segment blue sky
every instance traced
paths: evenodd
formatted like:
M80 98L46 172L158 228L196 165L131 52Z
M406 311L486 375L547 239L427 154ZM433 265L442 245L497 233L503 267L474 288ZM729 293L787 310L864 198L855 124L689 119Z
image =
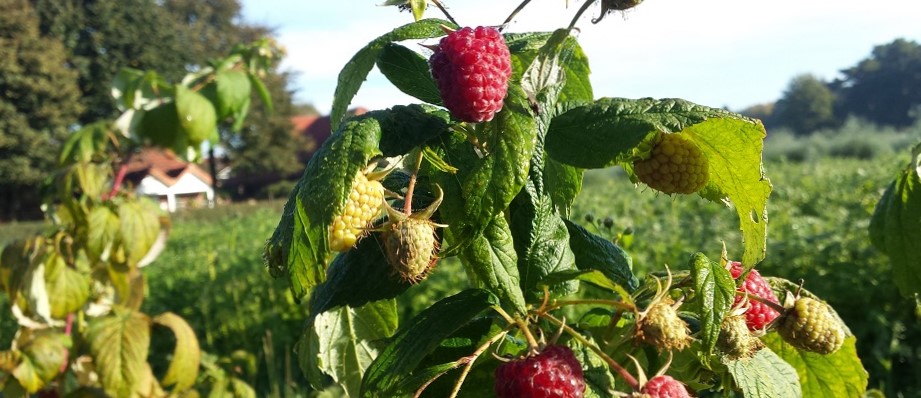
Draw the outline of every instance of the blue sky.
M807 72L829 80L838 76L838 71L868 56L873 47L901 37L921 42L921 1L915 0L769 0L649 0L623 15L613 14L596 26L589 21L598 14L597 5L581 18L579 40L589 58L596 97L679 97L704 105L736 109L777 99L793 76ZM378 7L382 0L243 0L245 20L277 28L279 41L287 48L288 56L281 66L296 73L297 100L312 103L323 113L329 112L339 71L352 55L369 41L395 27L412 21L412 16L393 7ZM534 0L516 18L507 31L546 31L566 26L582 2L561 0ZM495 25L501 23L520 1L486 0L442 0L461 25ZM373 71L352 104L377 109L415 101L392 87L377 70ZM433 6L425 16L444 17Z

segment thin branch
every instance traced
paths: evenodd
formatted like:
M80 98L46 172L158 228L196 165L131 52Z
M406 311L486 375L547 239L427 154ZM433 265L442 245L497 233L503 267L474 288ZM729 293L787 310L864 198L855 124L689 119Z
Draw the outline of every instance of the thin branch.
M462 385L473 366L478 357L484 352L493 344L502 338L508 333L509 329L507 328L490 339L479 347L471 355L467 357L469 360L464 368L448 398L455 398L459 392Z
M433 4L435 4L439 9L446 17L448 20L458 26L460 26L460 25L450 14L440 0L431 0Z
M540 314L540 316L557 325L560 326L569 334L583 345L589 348L602 358L607 364L616 370L634 390L639 390L639 384L635 377L598 347L579 333L561 321L549 314Z
M498 30L502 31L503 28L510 23L515 16L529 3L532 1L530 0L524 0L517 8L513 10L511 14L507 17Z
M636 307L628 304L613 300L593 299L583 299L579 300L565 300L555 301L543 312L547 312L569 305L603 305L612 307L627 311L636 311Z
M590 6L594 4L595 0L586 0L582 7L578 10L567 29L572 30L575 26L576 23L582 15Z
M408 186L404 201L404 213L408 216L412 214L412 199L415 186L416 185L417 175L420 169L423 158L423 152L422 148L419 148L418 156L417 156L413 170Z

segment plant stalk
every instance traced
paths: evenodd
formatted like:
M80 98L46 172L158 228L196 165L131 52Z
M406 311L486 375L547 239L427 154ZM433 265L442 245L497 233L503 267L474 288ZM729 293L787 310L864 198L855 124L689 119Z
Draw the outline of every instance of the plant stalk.
M469 356L467 358L466 364L453 389L448 398L455 398L459 392L462 385L473 366L476 360L481 355L493 344L501 339L508 333L509 329L506 329L492 337Z
M543 312L540 316L557 325L560 326L569 334L583 345L589 348L602 358L607 364L616 370L634 390L639 390L639 384L636 378L593 343L564 323L551 315Z
M577 22L582 15L590 6L594 4L595 0L586 0L584 4L582 5L573 18L567 29L570 30L574 29Z
M460 26L460 25L450 14L440 0L431 0L433 4L435 4L438 9L445 15L448 20L458 26Z
M423 152L421 148L419 148L418 155L416 159L412 175L410 176L410 180L408 184L407 192L404 201L404 213L408 216L412 214L412 199L417 178L418 173L420 169L423 158Z
M530 0L525 0L521 3L520 3L518 7L514 9L510 15L504 21L499 28L499 31L502 31L503 28L510 23L515 16L528 4L532 1Z

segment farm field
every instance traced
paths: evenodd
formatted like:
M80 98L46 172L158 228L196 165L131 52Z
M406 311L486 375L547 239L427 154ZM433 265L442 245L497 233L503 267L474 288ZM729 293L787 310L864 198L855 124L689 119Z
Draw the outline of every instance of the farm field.
M758 268L763 275L808 280L807 288L830 302L858 338L858 352L870 376L870 388L878 388L890 396L921 396L921 382L915 376L921 372L921 325L915 302L900 297L892 282L887 259L871 246L866 231L874 206L887 183L908 158L872 160L834 159L800 163L768 162L764 167L775 188L769 203L769 228L767 258ZM219 362L237 364L238 376L254 385L259 396L288 396L305 386L293 351L306 315L304 304L295 303L283 280L273 280L265 270L261 257L263 244L278 222L283 201L228 205L217 209L192 211L176 215L167 249L155 263L145 269L149 290L142 311L155 314L171 310L191 322L204 349ZM670 197L634 186L617 168L590 172L570 217L584 225L594 224L597 232L612 238L627 229L633 230L629 237L621 236L621 241L634 260L635 272L641 277L647 269L660 269L664 263L674 270L686 269L689 256L698 251L717 259L725 240L730 256L740 255L736 215L731 209L693 197ZM462 289L466 279L457 261L443 261L430 278L400 298L401 317L405 319L435 301ZM0 230L0 244L41 227L26 223ZM14 321L5 315L0 320L0 341L11 341Z

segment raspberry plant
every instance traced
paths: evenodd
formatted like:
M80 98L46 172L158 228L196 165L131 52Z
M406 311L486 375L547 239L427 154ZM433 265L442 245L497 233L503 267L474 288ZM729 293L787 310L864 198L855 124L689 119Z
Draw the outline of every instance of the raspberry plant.
M765 129L759 120L678 99L596 98L590 83L588 58L577 41L575 25L596 2L585 0L568 27L551 32L504 33L482 45L445 46L455 35L499 31L529 2L525 0L502 24L489 28L460 27L438 1L432 1L449 19L422 19L429 1L397 0L386 3L412 11L416 21L383 34L358 51L340 73L331 113L335 132L314 156L291 194L275 231L266 244L264 256L271 274L287 279L296 298L309 301L310 315L297 350L300 365L315 390L336 386L350 397L455 396L483 397L506 393L510 362L533 359L540 370L526 388L536 397L558 388L561 361L539 360L545 347L568 347L581 369L585 389L565 390L573 396L616 396L734 392L749 397L851 396L864 392L868 377L856 355L854 338L842 323L843 345L823 354L805 351L775 331L778 322L750 331L740 317L757 305L778 306L775 296L790 291L812 295L793 282L768 277L770 293L749 287L755 266L765 257L767 223L766 204L772 188L760 162ZM741 258L734 274L725 248L716 261L699 252L689 259L674 259L679 266L636 278L629 253L613 242L591 232L570 218L570 207L581 189L584 170L620 166L644 190L659 190L666 201L674 194L694 194L737 213L742 236L723 237ZM367 168L387 169L395 163L402 166L383 181L387 196L388 216L378 218L353 248L337 254L330 243L329 227L349 205L349 193L356 173ZM395 297L427 289L425 280L393 272L394 258L407 269L440 272L433 262L457 258L465 270L466 287L400 324ZM374 65L400 90L420 101L345 119L345 111ZM423 207L442 228L435 229L437 245L429 243L432 228L408 230L403 236L425 235L424 253L400 252L401 244L394 244L393 227ZM503 78L484 82L485 69L507 63L512 67L503 98L495 110L467 93L497 92ZM601 15L640 6L641 1L602 1ZM465 59L459 73L444 58L459 54ZM470 26L501 22L485 20Z
M46 205L47 233L5 246L0 255L0 287L11 303L11 314L21 325L8 350L0 351L0 395L5 397L38 396L54 397L63 396L155 397L197 395L196 385L203 381L212 385L212 392L224 396L254 396L250 386L203 355L195 332L183 318L171 312L150 316L140 310L147 286L141 268L153 262L163 249L170 231L170 220L153 201L121 188L131 154L145 145L169 149L187 159L199 158L203 142L219 143L219 125L229 133L242 128L254 90L268 107L272 104L261 78L280 55L281 49L267 38L235 49L228 57L211 61L175 84L165 81L157 72L122 69L111 88L121 114L116 120L103 120L80 128L63 144L59 159L59 169L51 176ZM151 352L155 328L171 331L174 341L171 352ZM156 373L149 360L168 361L167 370Z

